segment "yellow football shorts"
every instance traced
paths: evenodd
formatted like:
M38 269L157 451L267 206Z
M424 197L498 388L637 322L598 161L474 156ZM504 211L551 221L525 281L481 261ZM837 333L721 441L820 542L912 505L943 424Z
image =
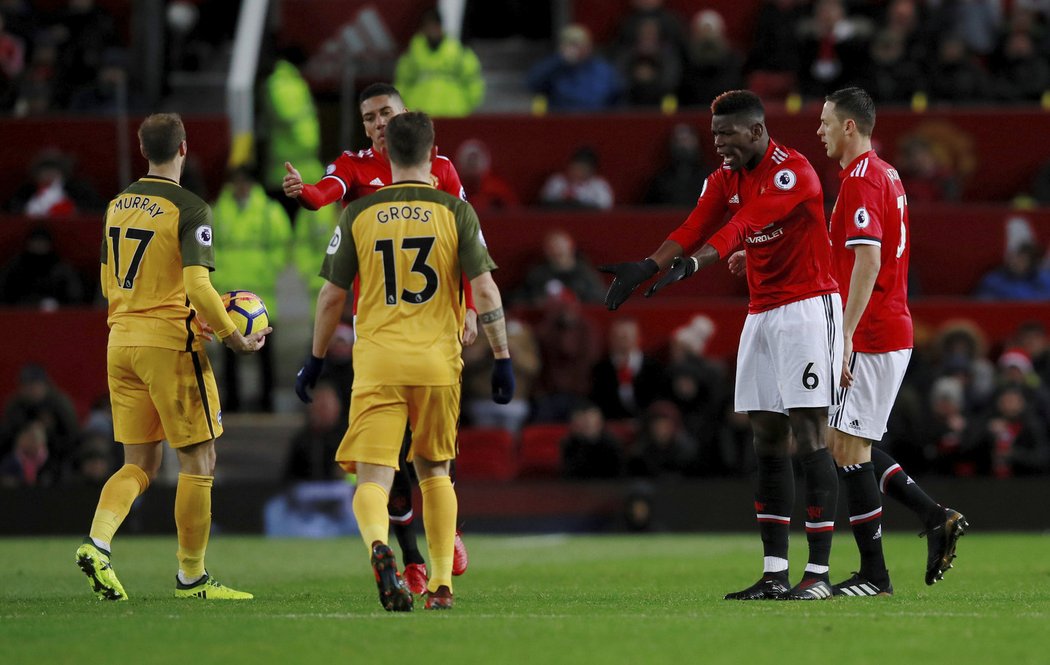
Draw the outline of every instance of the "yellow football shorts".
M107 355L108 378L116 441L125 444L142 444L166 439L173 448L199 443L218 437L222 432L220 407L217 388L209 360L203 351L190 352L151 347L109 347Z
M406 458L410 463L417 454L424 459L436 462L454 459L457 452L457 438L460 410L460 384L444 386L375 386L355 387L351 398L349 427L336 454L336 462L362 462L397 468L407 418L412 430L412 442Z

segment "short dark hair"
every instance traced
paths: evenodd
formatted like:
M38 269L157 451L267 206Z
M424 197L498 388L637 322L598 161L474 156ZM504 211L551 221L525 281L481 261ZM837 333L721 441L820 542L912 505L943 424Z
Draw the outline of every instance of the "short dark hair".
M422 112L406 112L391 118L386 130L386 139L389 159L392 164L403 167L408 167L418 165L428 161L434 142L434 128L430 117Z
M860 133L865 136L871 136L875 125L876 116L875 105L870 95L860 87L848 87L836 91L826 96L825 100L835 105L834 111L840 120L853 119Z
M748 90L733 90L722 93L714 99L711 105L711 113L716 116L737 115L746 115L748 119L758 122L764 121L764 106L758 95Z
M186 131L180 116L175 113L157 113L147 117L139 127L138 134L143 153L149 162L155 164L164 164L173 160L177 154L179 146L186 138Z
M388 83L379 82L368 85L359 95L358 105L373 97L382 96L394 96L401 100L401 94L396 87Z

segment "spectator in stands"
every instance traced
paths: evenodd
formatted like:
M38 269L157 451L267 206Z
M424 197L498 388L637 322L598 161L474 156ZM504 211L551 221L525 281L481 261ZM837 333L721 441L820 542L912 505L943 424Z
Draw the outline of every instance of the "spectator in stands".
M996 47L1003 20L1002 0L956 0L953 2L941 3L940 10L935 18L936 22L945 29L958 35L971 52L982 58L989 56Z
M622 53L629 50L638 43L640 34L652 29L646 24L654 25L661 44L672 52L676 58L681 58L684 52L686 40L682 17L675 12L664 7L664 0L631 0L631 9L623 18L618 26L616 39L613 45L614 52Z
M58 56L55 91L58 105L65 108L76 90L92 84L101 65L103 52L119 42L113 18L106 10L96 4L95 0L68 0L66 9L58 14L48 33L58 47Z
M979 298L991 300L1011 300L1050 301L1050 271L1040 266L1041 253L1034 245L1024 244L1007 252L1004 264L982 277L975 294Z
M523 285L517 294L517 300L533 306L542 305L548 298L575 299L585 303L598 303L604 300L605 287L599 275L587 259L577 250L574 239L569 233L561 229L549 231L543 241L543 260L528 271Z
M664 384L664 367L657 361L642 350L639 323L633 319L622 318L613 322L608 333L608 351L592 370L591 399L601 410L605 418L612 420L631 418L641 415L661 394Z
M937 56L930 75L930 99L940 102L964 103L978 103L987 99L990 91L990 82L986 72L961 37L950 33L941 38L937 51Z
M464 414L471 427L500 428L517 435L530 415L532 391L540 371L541 361L538 343L530 327L524 322L512 317L507 319L507 336L516 383L513 399L506 405L495 404L491 398L492 354L485 344L472 344L463 348L464 361L462 386L464 407Z
M47 147L35 155L30 166L29 179L18 188L8 204L8 209L12 212L38 218L68 217L79 212L94 212L102 209L103 205L95 191L86 183L73 175L72 158L59 150Z
M1000 390L1009 387L1013 387L1022 391L1033 417L1037 420L1041 429L1050 433L1050 390L1042 383L1041 378L1036 372L1031 360L1023 350L1012 348L1006 350L999 358L997 362L998 373L997 382Z
M961 185L958 178L951 168L943 163L930 141L920 135L913 135L902 142L896 162L902 177L908 185L908 199L910 204L950 201L959 200Z
M289 219L298 211L298 200L284 196L283 180L287 172L285 162L294 164L303 182L316 182L324 176L324 167L319 160L320 138L320 125L310 88L298 68L306 58L300 49L288 48L277 54L265 50L260 57L258 72L262 99L261 103L259 129L262 183L267 193L284 207Z
M42 115L54 107L56 69L58 65L58 50L51 39L44 35L34 41L29 64L24 73L13 110L15 115L21 117Z
M94 84L83 87L73 94L70 103L70 110L106 114L112 114L122 110L131 113L143 113L146 107L138 93L128 85L128 70L127 55L122 49L110 48L103 53Z
M212 207L214 239L213 246L219 268L212 275L212 282L219 293L240 290L252 291L265 302L271 326L279 319L276 291L277 277L290 262L289 250L292 232L289 219L282 205L268 196L250 168L242 165L231 170L226 184ZM241 410L239 371L244 358L224 346L225 372L223 406L229 412ZM263 346L258 355L261 371L261 411L273 412L274 365L272 332L269 345Z
M355 340L355 332L351 324L342 322L337 325L330 342L325 364L320 379L330 383L334 385L341 400L342 405L341 418L344 423L348 422L350 397L352 390L354 375L352 360L353 347Z
M904 37L896 31L885 29L877 33L871 44L870 54L871 62L864 87L869 90L876 101L887 104L904 104L910 102L917 92L926 90L927 84L921 63L908 59Z
M967 435L969 417L965 410L964 386L961 380L955 377L942 377L934 383L930 394L931 416L922 435L922 442L926 457L930 460L932 469L941 473L949 474L964 473L972 476L974 472L971 452L967 448L968 444Z
M484 95L484 81L479 60L474 52L456 39L444 33L438 9L426 9L421 16L419 32L412 37L405 52L397 62L394 85L398 88L407 107L417 111L423 111L435 117L465 117L474 112L481 103Z
M1024 352L1032 362L1033 368L1039 378L1041 385L1050 387L1050 338L1047 334L1046 326L1041 322L1032 320L1020 325L1014 336L1014 345Z
M19 36L7 30L4 14L0 12L0 112L9 112L14 106L22 75L25 68L25 43Z
M0 455L13 447L15 434L21 431L28 422L38 422L44 427L49 456L56 471L68 460L76 445L79 434L79 426L75 410L68 396L56 387L51 381L43 367L36 364L26 364L20 369L18 389L6 405L0 427Z
M1000 54L996 59L995 74L995 85L997 89L997 97L1003 100L1015 102L1038 101L1046 91L1050 89L1050 65L1047 61L1047 54L1038 52L1033 36L1026 32L1014 32L1007 35Z
M975 424L972 445L979 468L998 478L1045 473L1050 470L1050 443L1045 425L1035 417L1022 389L1017 386L1007 386L997 393L991 410Z
M754 37L745 67L748 77L748 88L765 99L782 99L795 89L799 64L798 25L806 15L805 3L801 0L766 0L760 9L754 31Z
M661 26L657 18L645 18L638 22L634 40L616 56L616 64L626 85L626 101L630 106L659 108L666 103L667 98L676 94L682 78L682 52L661 35Z
M459 171L459 176L468 200L479 216L491 211L500 211L518 207L520 203L518 196L507 182L492 172L491 153L485 143L478 139L469 139L460 145L456 153L455 163Z
M295 214L293 226L293 238L291 252L292 260L300 276L306 284L311 310L315 307L320 290L325 281L319 274L320 266L335 229L338 224L341 206L325 205L314 211L302 206Z
M694 317L687 325L679 327L672 332L670 346L670 360L665 373L666 386L663 391L671 402L676 405L683 417L685 430L698 445L698 469L705 474L720 473L725 467L717 437L723 423L729 395L726 373L722 365L704 356L707 343L716 328L709 317L701 314Z
M888 7L882 29L898 38L902 42L904 51L903 60L925 68L933 58L936 49L935 45L937 26L926 17L925 5L918 0L891 0Z
M595 404L585 401L581 401L573 407L567 437L561 442L563 474L569 479L588 479L615 478L621 474L623 466L623 452L621 442L607 430L601 410Z
M949 376L958 379L963 387L964 403L964 410L971 414L980 411L988 404L995 389L995 368L986 355L987 344L979 328L970 321L949 323L940 331L936 344L938 352L938 361L935 372L935 376Z
M596 337L590 321L584 316L578 301L551 298L545 302L543 308L543 318L537 330L537 338L540 347L541 361L540 377L537 385L534 420L538 422L566 422L573 404L591 393L591 367L596 358Z
M612 208L614 203L614 193L609 183L599 172L599 164L597 155L593 149L588 146L584 146L577 149L570 158L564 172L553 173L545 182L540 193L540 202L549 207L561 208L606 210Z
M685 207L694 206L699 198L706 178L711 170L701 154L699 137L695 127L685 123L674 125L669 138L669 153L668 160L650 183L644 199L646 204Z
M730 42L727 36L723 16L713 9L705 9L697 12L692 19L689 39L686 46L684 71L678 93L680 105L685 107L696 106L707 109L715 97L725 91L744 88L743 69L743 57Z
M594 54L589 31L583 25L573 24L563 28L559 38L558 51L537 63L528 73L527 84L531 91L546 98L546 106L553 111L595 111L609 108L617 104L622 94L623 86L616 69L603 58Z
M692 472L697 459L697 443L682 426L681 415L677 407L671 402L660 400L652 403L646 411L640 432L633 445L633 453L627 463L628 475L651 477L670 475L682 475Z
M332 383L320 380L313 393L313 400L308 406L304 425L292 438L283 474L284 480L325 480L343 478L346 474L335 461L335 455L346 429L346 420L341 417L342 409L340 394Z
M12 451L0 460L0 485L7 487L28 487L49 486L55 484L58 474L54 463L49 454L46 428L38 421L33 420L23 424L16 432Z
M72 480L87 484L101 486L120 466L114 461L119 458L114 454L121 445L113 442L112 435L99 428L85 427L80 441L73 458L73 465L71 470ZM122 454L120 458L122 464Z
M841 88L857 78L868 65L867 57L872 25L862 18L847 15L843 0L817 0L814 4L813 17L799 24L800 45L799 80L801 93L808 96L822 98L830 92Z
M77 304L84 301L84 287L80 276L57 252L50 232L42 226L32 230L26 239L22 251L0 269L0 304L37 307L50 312L61 305Z

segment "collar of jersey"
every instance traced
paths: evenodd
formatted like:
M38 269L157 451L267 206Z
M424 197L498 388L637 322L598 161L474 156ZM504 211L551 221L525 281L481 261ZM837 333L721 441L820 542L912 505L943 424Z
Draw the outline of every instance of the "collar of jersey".
M164 176L154 175L145 175L140 178L140 180L154 180L158 181L167 182L181 186L178 182L170 178Z
M862 160L871 156L875 156L875 151L873 149L863 153L858 156L844 168L839 172L839 178L843 179L848 176L859 163Z
M406 181L399 181L390 185L386 186L385 188L393 187L406 186L423 186L431 188L435 187L430 183L420 181L408 180Z

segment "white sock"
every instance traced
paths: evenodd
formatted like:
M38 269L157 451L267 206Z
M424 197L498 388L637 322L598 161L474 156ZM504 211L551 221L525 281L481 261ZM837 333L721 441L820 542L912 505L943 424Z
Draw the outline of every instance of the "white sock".
M96 547L100 548L106 552L111 552L111 543L103 541L95 538L91 538Z
M807 563L805 570L806 573L822 574L826 574L829 570L829 566L825 566L817 565L811 563Z
M764 573L773 573L788 571L788 560L784 558L767 556L763 558L764 568Z
M177 575L179 582L185 585L191 585L201 580L204 576L203 574L197 577L191 579L180 569Z

